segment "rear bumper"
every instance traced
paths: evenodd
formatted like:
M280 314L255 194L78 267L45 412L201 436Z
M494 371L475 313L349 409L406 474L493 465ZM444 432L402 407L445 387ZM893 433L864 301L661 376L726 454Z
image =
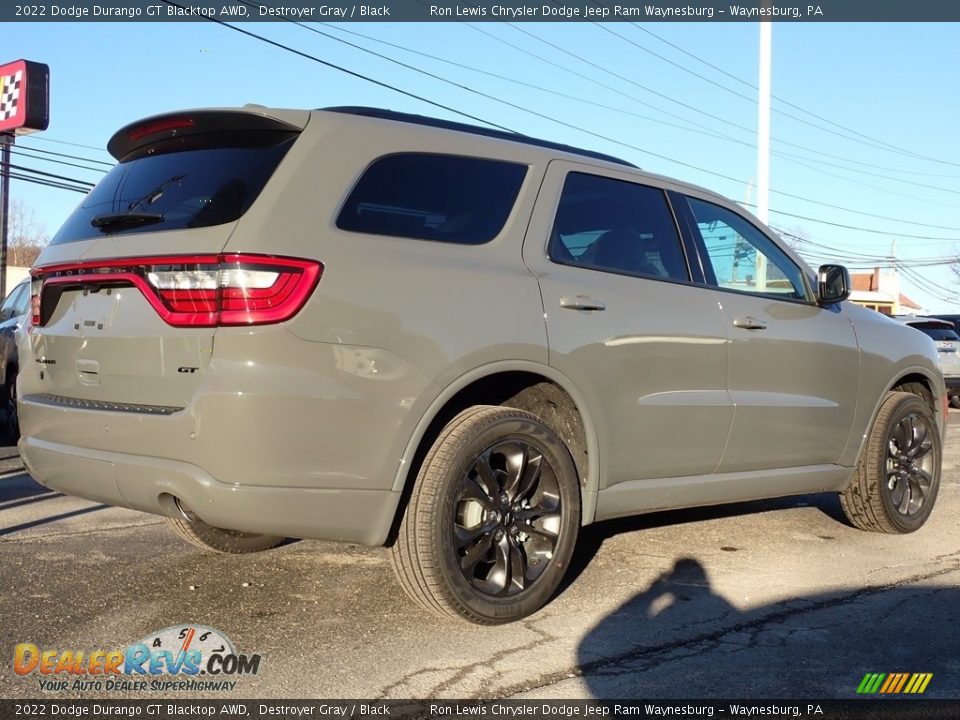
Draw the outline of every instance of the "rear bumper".
M311 538L379 545L384 543L398 505L400 494L386 490L358 490L292 487L243 486L219 482L199 467L180 461L73 447L25 436L20 442L20 451L27 469L37 481L51 489L90 500L166 516L180 517L175 498L185 504L203 521L216 527L290 537Z

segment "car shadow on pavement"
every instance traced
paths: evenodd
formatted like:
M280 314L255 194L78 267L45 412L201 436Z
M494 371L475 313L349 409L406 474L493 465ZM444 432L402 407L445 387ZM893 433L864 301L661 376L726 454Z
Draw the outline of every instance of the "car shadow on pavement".
M582 640L577 650L579 671L592 696L602 698L857 698L857 688L866 673L930 673L934 675L923 697L956 698L960 692L960 588L935 584L938 576L960 569L957 565L928 570L893 586L852 587L818 595L790 597L774 603L741 610L712 589L707 570L696 558L679 558L672 569L654 580L649 587L600 621Z
M567 572L555 595L560 595L566 591L589 565L606 540L621 534L675 525L803 507L813 507L842 525L849 527L840 507L836 493L819 493L806 495L793 496L746 502L658 512L603 521L582 528Z

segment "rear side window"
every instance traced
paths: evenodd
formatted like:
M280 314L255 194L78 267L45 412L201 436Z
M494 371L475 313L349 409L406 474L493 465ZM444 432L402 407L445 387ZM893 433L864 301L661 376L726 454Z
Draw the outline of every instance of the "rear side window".
M677 228L663 189L582 173L570 173L565 181L548 250L550 258L558 263L632 275L688 281L689 277Z
M513 207L527 170L525 165L494 160L438 154L405 153L381 157L369 167L354 187L337 219L337 227L348 231L474 245L490 241L501 231Z
M50 244L55 245L111 234L129 234L211 226L236 221L255 200L296 137L294 132L252 131L248 132L210 133L192 138L170 149L149 149L115 166L86 197L53 238Z

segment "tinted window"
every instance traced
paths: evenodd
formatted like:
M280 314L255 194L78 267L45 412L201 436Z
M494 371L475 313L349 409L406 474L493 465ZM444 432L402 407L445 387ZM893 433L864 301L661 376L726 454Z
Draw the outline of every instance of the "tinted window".
M51 241L54 245L110 234L129 234L211 226L235 221L249 208L294 140L289 133L259 131L254 133L215 133L191 139L189 150L182 144L170 151L142 155L116 165L86 197ZM91 222L110 215L156 215L160 220L140 224L115 222L98 229Z
M21 315L25 312L26 305L29 298L25 298L27 284L21 284L14 288L0 307L0 320L4 320ZM23 307L22 311L19 309Z
M20 294L16 297L14 306L13 315L18 316L26 314L29 308L31 296L30 289L30 283L22 283Z
M396 154L376 160L362 176L348 198L337 220L337 227L347 231L396 236L472 245L484 243L494 238L503 227L514 204L527 169L524 165L493 160L436 154Z
M911 323L910 325L926 334L937 341L956 341L960 340L960 336L951 329L936 325L930 324Z
M802 270L767 236L743 217L723 207L693 198L687 198L694 216L716 279L716 285L721 288L782 298L807 300L808 296Z
M565 181L549 246L550 259L560 263L634 275L685 280L689 278L677 229L664 192L659 189L604 177L580 173L570 173Z

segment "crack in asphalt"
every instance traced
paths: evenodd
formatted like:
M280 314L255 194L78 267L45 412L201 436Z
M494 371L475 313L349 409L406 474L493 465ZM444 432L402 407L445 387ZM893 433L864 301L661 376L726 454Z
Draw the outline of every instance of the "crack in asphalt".
M956 562L951 567L914 575L897 582L866 588L837 597L812 603L799 607L776 611L755 619L695 637L636 649L610 657L587 662L568 670L546 674L532 683L523 683L498 689L496 695L500 697L510 697L522 692L543 688L569 678L590 675L613 677L634 673L669 662L703 654L724 644L731 644L726 638L731 634L745 632L750 634L750 643L740 644L740 650L730 650L734 653L747 648L766 627L775 623L782 623L797 616L842 605L908 585L954 573L960 570L960 562ZM651 661L643 665L626 668L617 666L644 660ZM960 560L960 552L945 555L943 559ZM670 655L683 650L693 651L676 657Z
M374 699L378 700L387 699L390 692L407 684L419 676L424 676L434 673L455 671L452 676L429 689L422 697L438 697L440 691L449 688L475 672L487 669L492 671L491 682L503 676L503 672L496 669L495 665L501 661L524 651L532 650L545 643L561 639L533 625L533 620L522 621L523 626L538 637L525 644L497 652L482 661L465 666L421 668L402 677L398 680L383 687ZM487 697L491 699L496 698L496 693L488 696L474 696L483 699ZM549 616L538 618L537 622L544 620Z

